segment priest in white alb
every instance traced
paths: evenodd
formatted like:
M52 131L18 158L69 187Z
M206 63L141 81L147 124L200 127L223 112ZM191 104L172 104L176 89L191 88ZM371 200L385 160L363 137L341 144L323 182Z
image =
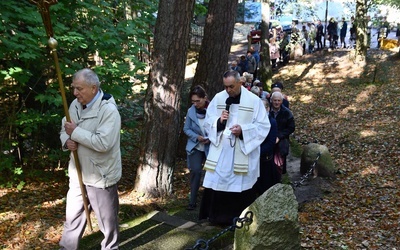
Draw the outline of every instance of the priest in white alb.
M260 145L268 134L270 127L268 115L260 98L244 88L240 82L240 74L236 71L231 70L224 73L223 82L225 90L217 93L208 106L204 127L208 137L211 142L208 156L204 166L206 172L203 183L204 191L200 209L199 219L207 219L212 223L222 225L231 225L234 217L240 216L241 212L257 198L253 187L259 175Z

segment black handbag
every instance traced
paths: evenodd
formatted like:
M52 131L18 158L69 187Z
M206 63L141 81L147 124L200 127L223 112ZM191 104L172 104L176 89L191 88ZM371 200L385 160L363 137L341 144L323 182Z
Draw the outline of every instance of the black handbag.
M289 153L289 140L288 138L284 138L279 141L279 147L280 155L283 156L287 156Z

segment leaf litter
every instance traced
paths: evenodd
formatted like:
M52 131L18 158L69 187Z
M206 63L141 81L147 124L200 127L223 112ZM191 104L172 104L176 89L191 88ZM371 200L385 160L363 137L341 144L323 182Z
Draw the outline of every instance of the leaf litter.
M399 186L400 174L399 170L400 164L400 89L398 77L400 70L400 56L393 53L370 49L368 56L369 63L376 67L358 67L351 61L347 51L336 51L320 56L305 56L295 64L291 64L274 76L275 80L283 80L285 84L285 93L290 96L291 108L294 114L296 123L295 137L302 142L317 142L328 147L336 165L340 170L337 176L335 192L325 196L322 201L313 201L305 205L300 212L300 217L302 236L302 247L313 249L397 249L400 241L400 213L399 209L400 195Z

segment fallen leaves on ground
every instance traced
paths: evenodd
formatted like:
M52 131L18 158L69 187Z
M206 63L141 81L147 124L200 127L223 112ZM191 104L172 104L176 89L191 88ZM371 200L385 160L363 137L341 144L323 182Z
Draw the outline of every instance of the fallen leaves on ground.
M400 57L389 52L370 50L368 57L373 64L358 68L351 60L347 51L335 51L324 55L318 54L305 57L295 64L288 65L275 76L275 80L285 80L285 93L290 96L291 108L294 114L296 123L295 137L302 143L317 142L327 146L341 174L337 175L335 193L325 196L323 200L306 204L300 213L302 236L302 247L313 249L397 249L400 241L400 193L399 189L400 177L400 90L398 74L400 70Z

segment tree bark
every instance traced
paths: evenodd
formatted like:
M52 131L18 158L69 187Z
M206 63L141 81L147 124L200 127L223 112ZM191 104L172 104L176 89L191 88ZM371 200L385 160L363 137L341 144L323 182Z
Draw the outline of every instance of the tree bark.
M180 127L180 100L181 90L183 86L189 37L190 21L193 15L194 4L194 0L160 0L159 5L154 37L154 50L151 56L151 65L147 91L144 106L144 123L141 137L142 143L140 158L140 164L138 168L135 184L135 190L147 197L163 197L172 194L172 184Z
M356 31L356 40L355 59L357 63L361 62L365 64L366 60L367 50L367 38L368 40L367 33L367 0L356 0L356 15L355 19Z
M260 54L259 77L260 81L264 84L263 89L266 90L268 86L271 86L272 80L272 70L270 57L269 42L269 32L270 10L270 0L262 0L262 12L261 35L261 49Z
M204 87L211 99L215 94L223 89L222 75L228 68L229 55L232 42L234 28L238 3L238 0L210 0L205 24L203 40L200 49L198 63L193 81L191 86L201 85Z

